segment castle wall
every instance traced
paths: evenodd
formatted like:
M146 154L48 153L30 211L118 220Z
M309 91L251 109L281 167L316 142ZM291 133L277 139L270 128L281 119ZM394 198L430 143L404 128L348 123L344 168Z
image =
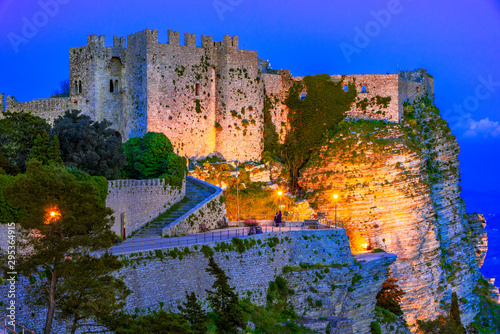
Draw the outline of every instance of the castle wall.
M207 52L211 58L217 60L216 78L217 101L216 108L216 121L222 126L222 131L217 132L216 139L216 151L220 153L228 160L260 160L263 144L262 140L263 132L262 126L263 118L262 114L264 93L264 82L257 64L257 52L253 51L239 50L238 45L238 37L232 38L226 34L224 41L216 42L214 47L210 47Z
M121 254L120 258L125 265L116 275L124 280L128 288L132 290L126 301L125 310L133 312L137 308L142 310L159 308L161 303L165 309L176 310L179 302L184 301L186 292L195 292L206 307L207 290L211 289L214 278L205 271L208 266L208 259L202 250L202 246L211 248L215 262L222 268L230 279L229 284L234 287L240 298L249 298L256 304L265 305L267 292L270 282L283 273L283 268L288 265L291 272L285 276L296 293L291 300L300 314L335 316L354 319L354 330L363 333L369 332L369 325L373 318L375 298L383 282L389 266L396 258L391 254L368 254L355 258L360 262L355 262L351 252L349 242L344 229L330 230L298 231L279 232L257 235L240 239L247 246L237 251L232 241L220 242L211 242L183 247L173 247L160 250ZM17 283L16 320L29 328L37 330L44 326L44 310L33 306L27 299L29 292L27 288L28 280L21 277ZM329 270L321 269L303 270L298 267L300 263L321 264L327 265ZM54 332L65 332L64 325L56 316L54 323ZM0 300L6 303L8 285L1 285L0 290ZM308 298L323 301L322 306L309 305Z
M57 117L62 116L66 110L75 109L80 110L83 101L78 97L74 98L67 97L57 98L38 99L28 102L18 102L13 96L7 96L6 101L6 112L24 112L31 113L47 120L48 123L52 124Z
M284 103L287 96L287 93L293 81L289 72L290 71L280 71L280 74L263 74L265 87L265 92L267 96L271 115L272 121L275 126L281 142L283 142L289 129L288 117L289 109Z
M152 36L152 41L148 44L147 57L147 93L148 97L147 114L147 131L164 132L174 145L174 150L185 156L199 158L207 155L215 150L215 104L216 98L215 83L216 79L213 62L205 53L205 49L196 47L195 35L185 34L185 45L179 45L178 32L169 31L169 40L168 44L158 43L158 37L156 29Z
M114 211L113 217L115 221L111 231L123 236L122 223L122 215L125 215L126 229L126 236L128 236L134 231L153 219L163 212L167 210L174 204L180 201L185 195L185 181L181 188L173 188L169 185L165 184L163 179L155 179L151 180L121 180L109 181L109 192L106 201L106 205Z
M372 119L387 120L391 122L399 122L401 117L402 109L399 102L399 76L396 74L390 74L386 75L346 75L343 84L348 85L351 81L355 82L358 95L356 102L347 113L347 117L357 118ZM391 99L387 106L377 103L377 96L383 98L390 97ZM332 78L340 79L340 76L332 76ZM367 87L365 91L363 87Z

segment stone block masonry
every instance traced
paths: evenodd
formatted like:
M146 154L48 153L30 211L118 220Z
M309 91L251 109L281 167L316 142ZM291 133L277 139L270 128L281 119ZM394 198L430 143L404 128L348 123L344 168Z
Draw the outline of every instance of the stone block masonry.
M181 187L176 188L164 183L166 182L162 179L153 179L151 180L123 180L109 181L108 191L108 196L106 200L106 205L111 208L114 212L113 216L114 222L112 229L117 235L128 236L134 231L140 228L176 203L183 199L185 195L185 180Z
M69 53L71 89L69 98L53 98L37 100L30 102L18 102L12 97L7 98L7 111L30 112L47 119L49 123L69 109L76 109L98 121L106 119L112 122L113 126L125 141L132 137L142 136L147 132L161 132L169 137L177 153L188 158L202 158L211 153L221 154L228 161L260 160L263 149L264 103L267 94L271 118L282 142L289 130L288 109L284 103L291 84L300 77L293 77L287 69L269 73L268 63L259 58L256 51L239 49L239 38L225 35L222 41L214 41L212 36L201 35L201 45L197 44L196 34L185 33L183 46L180 42L179 32L169 30L167 43L160 42L157 30L146 29L124 37L114 36L112 46L105 46L105 36L89 35L85 46L70 48ZM352 75L344 76L345 81L356 80L358 99L346 115L352 118L364 118L400 122L403 102L433 91L433 80L424 69L385 75ZM343 76L332 76L332 80L340 80ZM385 98L383 104L376 97Z
M170 225L162 229L162 236L186 235L201 232L200 225L204 224L206 229L211 230L215 229L219 227L218 223L225 220L225 198L222 189L211 184L187 175L188 180L212 194L197 205Z
M264 234L223 242L213 242L178 248L174 247L161 250L138 252L119 255L125 266L116 275L122 278L133 292L127 299L126 310L133 312L137 308L145 310L159 308L161 303L166 309L176 310L179 302L184 300L186 292L195 292L206 306L207 289L211 288L214 278L205 271L208 265L208 256L213 255L214 259L230 278L229 283L235 287L241 298L250 298L255 304L264 305L269 284L285 271L290 273L285 275L295 292L292 302L299 312L304 312L311 317L322 315L355 319L354 329L362 333L369 333L369 325L373 318L373 309L376 295L387 274L387 267L395 260L395 256L390 254L369 254L353 257L347 236L344 229L330 230L293 231ZM17 315L20 322L34 329L43 327L43 312L27 303L26 286L28 280L20 280L19 291L25 291L18 299L20 308ZM298 266L302 263L317 264L322 265L320 269L303 270ZM64 332L64 324L57 319L55 331ZM6 286L0 286L0 300L4 300ZM313 301L313 306L309 306L308 297ZM323 300L321 307L315 300Z

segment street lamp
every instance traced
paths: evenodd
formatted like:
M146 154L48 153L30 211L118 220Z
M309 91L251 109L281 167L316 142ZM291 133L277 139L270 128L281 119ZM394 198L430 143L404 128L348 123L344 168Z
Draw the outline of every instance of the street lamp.
M239 174L238 161L236 161L236 165L237 181L237 220L239 223Z
M282 207L281 202L281 197L283 194L284 193L280 190L279 189L278 194L280 202L279 210L281 210L281 205Z
M339 227L337 225L337 204L338 194L334 194L333 197L335 205L335 228Z

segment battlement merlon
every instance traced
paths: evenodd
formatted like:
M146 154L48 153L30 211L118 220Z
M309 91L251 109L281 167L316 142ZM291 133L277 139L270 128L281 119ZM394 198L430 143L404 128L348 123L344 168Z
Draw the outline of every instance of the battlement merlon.
M113 47L117 47L126 48L126 37L122 37L114 36L113 39Z
M239 36L236 36L232 37L229 35L224 35L224 45L225 45L227 49L239 49Z
M171 45L179 45L180 41L179 36L179 31L168 30L168 44Z
M105 36L103 35L98 36L94 34L95 35L88 35L87 38L87 45L93 48L104 48L105 46Z

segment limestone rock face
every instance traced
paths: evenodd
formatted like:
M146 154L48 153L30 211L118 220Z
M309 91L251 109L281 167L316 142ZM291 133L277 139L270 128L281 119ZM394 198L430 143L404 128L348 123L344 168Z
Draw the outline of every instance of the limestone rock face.
M338 130L313 157L303 171L299 184L305 191L310 202L316 205L318 211L334 213L333 193L338 193L338 216L346 225L349 230L359 232L369 247L381 248L398 256L392 268L392 275L399 280L398 284L406 293L401 305L406 321L414 332L417 319L428 320L448 311L452 292L456 291L461 301L462 320L464 324L471 322L477 311L475 306L480 299L472 292L480 277L479 266L484 258L476 258L476 249L485 254L484 226L476 222L471 223L465 212L465 207L460 195L458 161L459 148L455 138L430 99L423 99L406 106L402 123L391 123L359 120L340 123Z
M288 287L296 292L289 299L298 314L307 318L319 319L335 317L329 321L332 328L341 327L345 329L342 333L348 333L345 323L337 319L351 319L353 333L370 333L370 324L374 316L374 309L376 301L376 297L387 277L388 268L396 259L395 254L381 253L364 253L355 255L355 264L338 264L337 268L320 269L299 271L294 271L284 275L288 282ZM321 324L316 321L315 326L309 326L317 330ZM324 326L328 325L325 321Z
M475 214L467 214L468 222L467 237L471 239L472 244L474 245L475 252L479 266L482 267L486 254L488 247L488 243L487 234L485 229L486 225L486 221L482 214L473 213Z

